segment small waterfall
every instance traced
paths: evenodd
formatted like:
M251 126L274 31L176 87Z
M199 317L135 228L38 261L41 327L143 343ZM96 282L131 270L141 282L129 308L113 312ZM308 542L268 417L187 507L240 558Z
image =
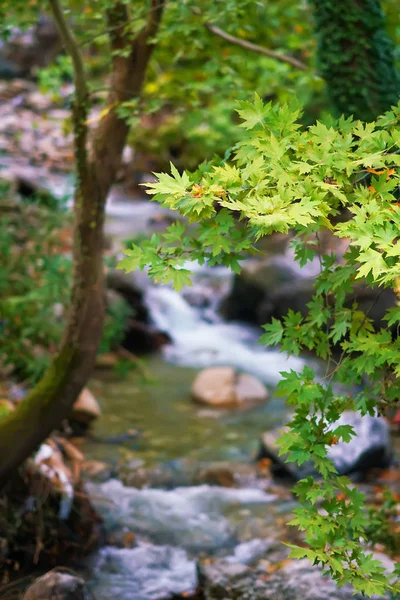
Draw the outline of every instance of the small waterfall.
M194 336L199 325L200 321L196 310L190 306L184 298L172 289L163 286L161 287L152 286L147 290L146 297L146 303L150 310L151 318L155 326L161 330L166 331L172 335L182 332L192 332Z
M202 368L213 366L230 366L257 376L267 384L274 385L280 380L280 371L302 370L306 363L304 359L286 355L276 350L266 350L257 343L261 332L256 328L244 324L223 322L215 312L216 306L201 309L191 306L183 296L169 287L150 285L146 291L146 300L154 325L159 329L168 333L173 341L171 345L164 347L164 354L166 359L178 365ZM203 276L203 285L211 296L213 291L207 288L207 280ZM211 309L212 314L211 319L209 313Z

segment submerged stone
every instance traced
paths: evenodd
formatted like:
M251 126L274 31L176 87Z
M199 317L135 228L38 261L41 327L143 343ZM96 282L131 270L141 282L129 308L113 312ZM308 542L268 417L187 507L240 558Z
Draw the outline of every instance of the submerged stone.
M245 373L237 373L232 367L212 367L202 370L196 377L192 386L192 396L198 402L212 406L221 407L232 407L264 401L269 397L266 389L262 382L252 375Z
M29 587L24 596L23 600L89 600L89 595L85 585L85 581L81 578L67 573L60 572L53 570L39 578Z

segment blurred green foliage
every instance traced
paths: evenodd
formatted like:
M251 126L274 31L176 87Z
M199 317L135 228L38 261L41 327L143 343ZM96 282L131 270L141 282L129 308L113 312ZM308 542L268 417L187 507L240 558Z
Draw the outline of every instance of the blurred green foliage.
M1 341L0 370L14 375L30 384L39 380L59 344L64 328L72 277L72 215L60 201L35 197L27 198L18 197L5 184L0 187L0 254L2 258L0 265L0 335ZM108 305L103 335L99 352L108 352L117 347L122 340L127 322L132 312L122 298Z
M349 29L358 27L345 5L329 0L315 3L304 0L274 0L267 2L248 0L203 0L200 4L192 0L169 0L157 38L157 46L151 62L141 100L127 103L117 109L131 125L130 143L136 148L136 169L144 172L166 168L170 160L178 167L193 169L201 162L225 153L226 149L238 142L235 108L236 100L249 100L256 91L264 100L288 101L295 96L304 108L303 121L307 126L336 107L347 115L358 108L350 96L358 93L363 95L369 80L372 93L378 86L384 96L394 87L393 69L376 72L371 64L364 65L362 60L356 63L352 77L361 85L349 85L345 94L346 82L337 77L342 73L334 67L345 60L337 54L343 50L339 42L350 35L357 52L371 46L376 58L385 44L390 44L379 11L379 2L371 0L357 9L366 25L378 26L380 36L366 40L364 35ZM107 73L112 59L105 13L114 2L110 0L65 0L62 5L70 13L76 35L85 56L94 101L104 105L108 91ZM33 23L48 7L48 1L0 0L3 36L12 25L24 26ZM209 25L215 26L238 38L295 58L308 67L304 70L234 45L215 35L208 29ZM71 76L69 58L59 57L57 62L38 76L41 86L55 92L63 80ZM400 17L396 0L383 0L382 7L387 14L387 31L396 48L395 55L399 59ZM142 28L147 18L148 4L146 0L125 1L131 12L128 34L133 36ZM319 39L321 75L317 74L317 43ZM328 94L321 74L328 83Z
M55 351L56 346L61 336L64 324L62 315L68 302L69 294L64 292L70 288L71 276L71 262L69 257L60 252L62 244L60 234L62 227L70 223L70 217L62 207L55 211L53 207L49 208L35 201L16 199L10 190L3 189L1 200L0 253L2 257L0 268L0 309L3 367L8 367L18 374L19 378L35 381L39 378L48 364L51 353Z
M388 489L381 491L382 502L378 504L369 506L368 509L369 515L367 531L368 541L381 545L397 556L400 550L400 539L398 533L397 513L398 503L398 496Z

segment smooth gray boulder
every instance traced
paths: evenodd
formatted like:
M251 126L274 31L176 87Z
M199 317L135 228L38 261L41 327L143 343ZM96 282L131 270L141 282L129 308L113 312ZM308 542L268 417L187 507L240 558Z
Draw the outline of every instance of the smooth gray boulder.
M227 320L242 321L262 325L271 322L272 318L281 319L286 316L289 309L306 315L309 310L307 306L315 292L314 287L319 270L311 266L300 269L292 256L288 253L261 259L250 260L243 264L240 274L235 275L231 291L223 301L219 311ZM346 305L350 307L357 301L359 309L367 313L377 328L382 327L387 328L387 324L383 319L387 310L396 305L396 296L393 290L385 288L378 298L376 288L371 288L362 282L355 285L352 293L348 294Z
M371 468L385 468L390 465L392 457L389 426L387 420L381 417L367 415L363 416L351 411L345 411L334 426L349 425L353 427L355 434L349 443L341 442L331 446L328 450L328 455L334 463L340 475L354 476L361 479ZM308 461L299 467L296 463L285 463L285 455L279 456L279 447L276 443L281 434L277 429L266 433L262 437L258 459L269 458L272 462L272 469L275 474L289 476L296 480L300 479L309 475L315 475L315 470L312 462Z

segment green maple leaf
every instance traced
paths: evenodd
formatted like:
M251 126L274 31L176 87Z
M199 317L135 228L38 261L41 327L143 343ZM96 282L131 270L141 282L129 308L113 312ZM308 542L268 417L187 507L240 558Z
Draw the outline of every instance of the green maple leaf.
M175 167L171 162L171 175L164 173L156 174L158 180L154 183L148 183L144 184L146 187L146 193L151 195L158 194L180 196L185 194L188 189L192 186L192 182L187 173L183 172L181 176Z
M279 344L281 342L284 330L282 323L277 318L272 318L272 323L262 326L266 333L261 336L259 341L266 346L275 345Z
M255 92L254 99L254 103L243 101L237 102L240 107L237 111L240 117L244 122L240 125L248 130L252 129L258 124L262 123L264 119L268 113L271 109L272 104L270 103L264 105L259 95Z

